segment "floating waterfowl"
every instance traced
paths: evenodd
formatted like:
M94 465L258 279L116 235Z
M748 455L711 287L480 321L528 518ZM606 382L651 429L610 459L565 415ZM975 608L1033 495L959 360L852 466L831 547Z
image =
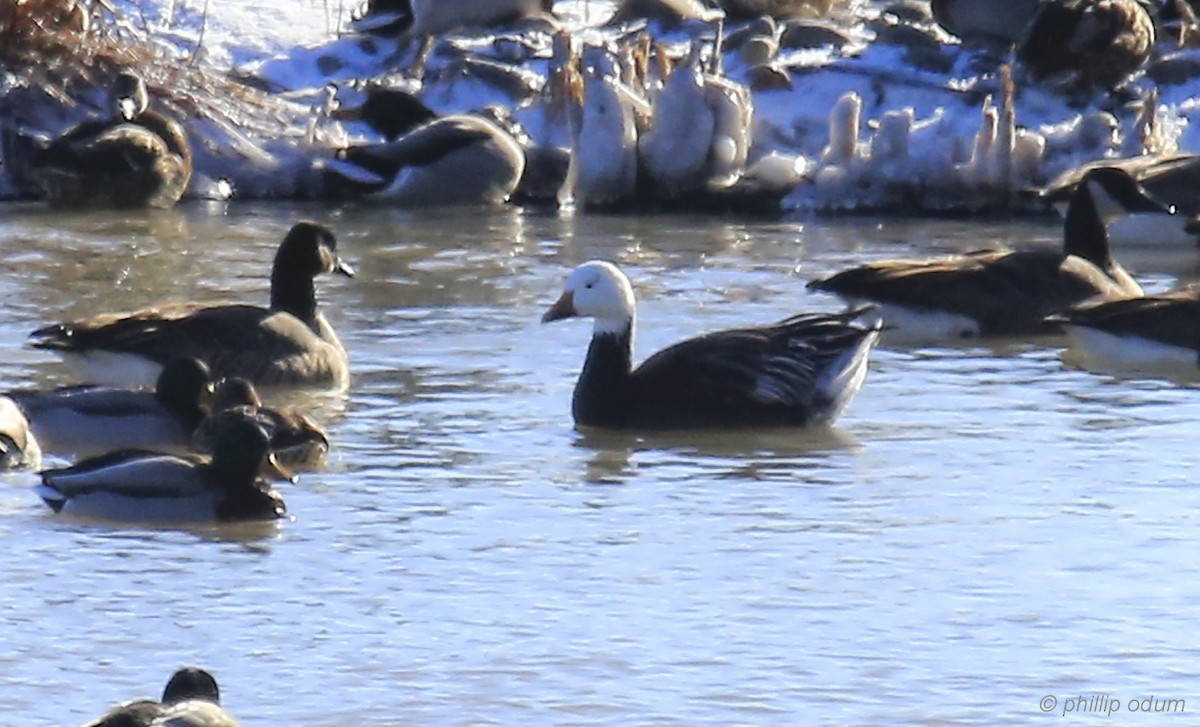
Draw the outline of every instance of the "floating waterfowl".
M1063 250L984 250L926 260L889 260L863 265L808 284L809 289L834 293L853 306L868 302L882 305L882 314L889 327L914 340L958 339L979 336L1046 332L1045 318L1088 299L1118 300L1142 295L1141 288L1113 258L1094 198L1099 192L1099 183L1089 178L1073 194L1064 227Z
M212 413L195 429L191 439L193 450L204 453L212 452L224 420L232 416L249 416L267 431L272 451L281 465L289 469L317 469L323 464L329 449L329 441L323 429L310 417L292 409L277 409L264 406L252 384L239 376L223 380L217 387L212 400Z
M1200 286L1193 286L1177 292L1117 301L1106 301L1074 307L1058 317L1072 337L1075 346L1083 352L1087 362L1106 367L1159 372L1174 371L1195 375L1200 369Z
M219 706L219 690L215 678L206 670L195 667L185 667L176 671L166 685L160 702L148 699L133 700L116 706L99 718L88 723L84 727L237 727L237 721Z
M97 454L124 448L134 448L181 452L188 450L194 432L207 415L213 386L207 365L195 358L177 358L165 364L152 392L94 386L72 386L49 391L14 392L10 395L29 417L34 431L48 449L68 451L78 455Z
M332 271L352 278L354 270L338 258L334 234L322 225L303 221L292 227L277 250L272 270L269 308L240 304L174 303L129 313L113 313L47 326L31 333L33 347L56 352L86 380L117 386L146 386L153 383L165 363L177 357L194 357L206 362L215 379L238 375L258 385L303 386L343 388L349 383L349 367L346 352L333 329L317 306L313 277Z
M814 425L832 422L845 408L861 386L866 374L868 354L879 336L879 324L863 327L851 323L862 311L831 315L819 314L799 315L769 326L715 332L665 348L634 369L631 362L635 312L634 292L626 276L610 262L592 261L581 265L568 277L561 298L543 315L543 323L579 316L594 318L593 338L573 396L572 411L576 425L620 429L722 428Z
M1083 91L1116 88L1145 63L1156 41L1154 21L1147 6L1137 0L1050 0L1040 3L1018 45L1017 56L1036 80Z
M31 429L28 420L15 402L7 396L0 396L0 470L29 467L34 469L40 465L41 451L38 441Z
M211 459L196 455L173 455L140 450L120 450L78 462L71 467L41 471L42 484L37 489L38 494L55 513L113 520L167 522L225 522L278 519L286 516L286 507L280 494L259 477L260 468L265 466L282 478L291 476L274 461L267 432L250 416L224 418Z
M109 98L111 117L105 120L85 122L71 129L48 147L35 154L29 175L41 188L51 204L62 206L94 205L120 207L171 207L183 196L192 173L192 158L186 134L177 122L149 108L149 97L144 80L134 72L124 71L113 81Z

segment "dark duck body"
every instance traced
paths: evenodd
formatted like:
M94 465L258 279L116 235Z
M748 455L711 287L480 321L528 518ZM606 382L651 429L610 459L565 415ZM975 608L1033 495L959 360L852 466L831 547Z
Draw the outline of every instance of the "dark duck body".
M1141 288L1112 256L1104 225L1092 195L1100 184L1096 177L1112 170L1098 170L1090 174L1072 194L1064 226L1064 242L1062 250L985 250L924 260L887 260L855 267L809 283L810 289L834 293L854 306L866 302L881 304L888 327L920 339L965 338L982 335L1009 335L1052 331L1045 318L1091 299L1114 300L1141 296Z
M101 121L89 121L78 125L35 155L29 173L51 204L58 206L103 206L125 208L173 206L184 195L192 173L192 156L187 136L178 122L150 108L148 91L140 76L127 71L118 75L109 91L111 118Z
M577 425L617 429L734 428L813 425L830 422L838 416L859 389L865 376L868 354L878 337L878 326L864 327L850 323L860 312L833 315L817 314L799 315L774 325L716 332L682 342L656 353L635 369L632 365L634 306L632 288L623 274L610 263L592 261L577 268L567 281L563 295L542 319L547 322L577 316L595 317L595 331L573 397L572 412Z
M152 383L164 363L181 355L205 361L216 379L239 375L258 385L301 386L344 388L350 379L346 352L335 332L318 308L313 277L329 271L352 277L354 271L337 257L335 237L325 226L303 221L292 228L278 248L272 270L269 308L238 304L174 303L129 313L106 314L45 327L31 334L33 347L55 351L81 372L83 379L117 385L143 386Z

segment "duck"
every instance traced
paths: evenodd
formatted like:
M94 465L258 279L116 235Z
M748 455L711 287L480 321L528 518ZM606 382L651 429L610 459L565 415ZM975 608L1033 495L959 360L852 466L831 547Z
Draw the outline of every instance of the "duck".
M1149 59L1156 40L1155 22L1147 6L1138 0L1050 0L1039 4L1017 45L1017 57L1035 80L1073 91L1112 90L1125 81Z
M118 705L83 727L237 727L238 722L219 705L220 697L217 682L210 672L198 667L184 667L174 672L164 689L161 701L147 699L131 700Z
M1124 370L1167 371L1195 374L1200 372L1200 285L1193 285L1178 291L1123 300L1093 302L1073 307L1056 318L1066 329L1076 350L1081 351L1085 362Z
M900 337L919 341L1052 332L1046 324L1047 317L1090 299L1114 300L1142 296L1140 285L1114 260L1095 200L1101 184L1089 176L1072 195L1064 227L1063 249L983 250L924 260L900 259L869 263L809 282L808 290L834 293L853 307L868 301L882 306L882 316Z
M104 206L120 208L171 207L184 195L192 174L192 156L186 133L178 122L150 108L147 87L141 76L131 71L121 71L109 89L109 118L98 121L87 121L75 126L47 147L36 152L31 163L30 176L53 206Z
M576 426L612 429L683 429L694 428L799 427L831 423L849 403L865 380L868 356L879 335L879 322L866 327L851 324L863 311L834 314L801 314L768 326L719 331L681 342L656 353L636 368L631 365L636 303L629 279L612 263L594 260L580 265L567 278L562 295L542 316L543 323L578 317L594 318L593 337L573 394L572 413Z
M320 161L319 166L324 170L326 190L332 195L406 206L453 205L501 205L508 201L517 188L525 168L525 155L521 146L508 132L492 121L475 114L457 114L433 119L417 126L393 141L352 146L339 150L335 158Z
M270 307L228 303L176 302L132 312L103 314L73 321L53 324L34 331L29 338L32 347L57 353L87 381L116 386L143 387L153 383L167 362L182 355L202 359L215 379L239 375L259 386L293 386L344 389L349 383L349 365L346 350L317 305L313 279L324 272L354 277L354 269L338 257L336 238L327 227L311 221L301 221L290 229L277 250L271 273Z
M374 131L382 135L385 141L394 141L410 131L437 118L438 114L415 94L403 88L393 87L373 83L367 85L361 94L362 98L357 104L345 102L343 89L334 88L336 108L332 112L332 118L344 121L361 121Z
M311 417L291 409L277 409L264 406L252 383L242 377L229 377L218 384L212 400L211 413L194 431L191 438L192 449L202 453L212 452L223 421L231 416L249 415L265 429L270 437L271 449L282 466L290 470L319 468L324 462L329 449L329 441L325 432Z
M133 449L119 450L80 461L70 467L43 470L36 492L54 513L109 520L170 523L268 521L286 517L287 508L281 495L258 475L262 467L282 478L291 478L291 474L279 466L270 450L270 440L265 430L249 415L224 419L211 458L195 455L178 455Z
M11 469L28 468L38 468L41 460L41 447L25 415L18 405L9 396L0 396L0 471Z
M135 448L183 452L189 449L194 431L208 415L208 405L214 389L208 366L195 357L181 357L170 361L163 367L153 391L132 390L90 385L64 387L49 391L10 392L10 396L27 415L39 440L52 450L64 450L83 455L98 454L120 448Z

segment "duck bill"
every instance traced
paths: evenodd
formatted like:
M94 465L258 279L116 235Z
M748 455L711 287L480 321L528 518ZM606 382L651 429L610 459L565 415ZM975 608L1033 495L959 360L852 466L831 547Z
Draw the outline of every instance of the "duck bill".
M274 452L270 452L264 459L262 467L263 474L274 480L287 482L291 484L296 484L299 478L279 463Z
M574 306L573 295L571 292L564 292L560 298L545 312L542 318L542 322L546 323L578 316Z
M122 118L126 121L132 121L137 114L137 103L132 97L121 97L118 102L118 107Z
M353 267L339 258L335 263L333 272L335 272L346 277L351 278L355 277L355 271Z

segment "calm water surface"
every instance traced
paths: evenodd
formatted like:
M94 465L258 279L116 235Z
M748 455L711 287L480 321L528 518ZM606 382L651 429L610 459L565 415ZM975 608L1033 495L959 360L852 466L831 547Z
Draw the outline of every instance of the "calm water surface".
M191 207L138 217L52 213L38 206L7 206L0 217L5 266L0 279L0 381L7 387L71 383L55 359L22 347L27 332L50 320L180 298L265 300L271 255L288 226L301 215L329 222L359 278L319 280L321 300L351 353L355 381L345 396L295 396L328 426L334 446L329 467L284 490L295 520L267 530L177 530L73 521L53 516L33 494L30 473L0 475L0 630L0 691L7 725L78 725L121 699L157 694L173 668L189 662L214 670L228 706L246 725L791 724L1010 724L1046 720L1038 700L1100 694L1122 701L1148 697L1185 699L1187 712L1200 712L1200 650L1193 646L1200 579L1195 547L1200 499L1194 475L1200 390L1186 384L1113 377L1068 368L1061 360L1063 341L877 351L864 390L832 430L639 436L576 432L568 402L590 333L589 322L537 323L574 264L599 256L623 264L640 298L637 358L685 336L837 305L803 290L806 280L858 260L1059 238L1053 221L1003 223L855 220L768 223L686 218L560 217L509 210L412 213L286 207ZM1123 256L1153 290L1196 275L1197 255L1184 251ZM1187 716L1132 716L1148 724L1186 723Z

